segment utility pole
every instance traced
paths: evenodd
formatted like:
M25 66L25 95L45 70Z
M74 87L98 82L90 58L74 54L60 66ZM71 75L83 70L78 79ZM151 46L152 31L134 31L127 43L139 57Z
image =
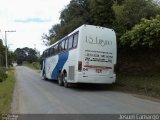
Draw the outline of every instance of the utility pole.
M7 32L15 32L17 31L9 30L11 31L8 30L6 31L5 32L5 47L6 45L5 50L5 55L6 65L6 69L8 69L8 53L7 40Z

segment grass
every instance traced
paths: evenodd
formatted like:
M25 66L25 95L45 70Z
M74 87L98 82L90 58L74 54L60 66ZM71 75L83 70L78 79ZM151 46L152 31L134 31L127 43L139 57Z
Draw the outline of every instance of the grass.
M23 65L35 70L40 70L40 66L39 62L28 63L26 62L24 63L23 64Z
M10 108L12 100L13 91L15 82L14 70L13 69L9 69L11 70L8 70L8 77L5 81L1 82L0 83L0 114L3 113L9 113Z
M132 93L139 94L152 97L159 98L160 100L160 73L156 72L154 73L149 73L135 75L122 74L118 74L117 77L117 81L115 86L117 91L118 90L120 91Z

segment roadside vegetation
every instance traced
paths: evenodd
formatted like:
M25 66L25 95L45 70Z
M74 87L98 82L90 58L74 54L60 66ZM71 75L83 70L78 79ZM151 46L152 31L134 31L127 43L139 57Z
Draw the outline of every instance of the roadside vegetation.
M23 64L21 64L35 70L40 70L40 63L38 62L29 63L27 62L23 62Z
M118 63L117 78L116 87L120 90L124 91L129 92L146 95L146 96L150 96L158 98L160 98L160 57L159 52L160 54L160 48L151 48L149 49L145 48L137 49L139 50L135 49L129 50L126 52L122 50L120 51L119 58Z
M26 47L24 48L17 48L14 53L15 53L16 59L18 65L23 65L31 68L35 70L40 70L40 54L35 50L31 48Z
M0 82L3 82L7 77L6 71L5 68L0 67Z
M35 50L31 48L25 47L23 48L17 48L14 53L15 53L15 58L17 62L18 65L22 65L24 61L25 62L27 63L28 62L29 63L38 62L39 60L38 56L40 56L38 52L38 51Z
M15 81L14 70L13 68L9 68L8 71L5 67L5 50L6 50L5 46L4 46L2 41L4 40L0 39L0 117L1 119L1 114L4 113L9 113L9 112L11 105L13 92ZM14 52L8 50L8 55L7 53L8 61L8 66L11 67L13 62L14 60L15 62L15 56Z
M156 73L151 73L147 75L145 74L138 75L136 76L134 75L118 74L117 79L118 77L115 87L116 90L130 93L142 95L158 98L160 99L160 73L158 73L154 72Z
M5 113L9 113L10 108L11 106L12 98L14 87L15 82L14 69L9 69L8 71L7 78L0 82L0 114Z

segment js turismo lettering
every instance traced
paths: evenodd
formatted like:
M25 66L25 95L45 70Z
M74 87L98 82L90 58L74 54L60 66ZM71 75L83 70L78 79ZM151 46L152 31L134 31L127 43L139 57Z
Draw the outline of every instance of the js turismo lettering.
M95 37L96 38L86 36L86 42L91 44L95 44L99 45L103 47L107 45L110 46L108 45L112 45L112 41L100 39L101 38Z

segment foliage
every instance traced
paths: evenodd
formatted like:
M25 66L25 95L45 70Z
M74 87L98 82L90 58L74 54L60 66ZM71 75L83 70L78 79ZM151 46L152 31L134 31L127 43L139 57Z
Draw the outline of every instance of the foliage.
M0 66L5 66L5 46L4 48L1 38L0 40Z
M3 82L7 77L7 75L4 69L0 67L0 82Z
M32 64L34 69L40 70L40 63L38 62L33 62Z
M13 95L13 93L15 82L14 70L9 69L8 72L8 77L4 82L0 83L0 114L9 113L10 111L11 104Z
M159 47L160 43L160 16L158 16L155 18L150 19L152 20L142 19L142 22L134 26L132 30L126 32L121 38L121 44L126 45L124 46L137 47L147 47L151 48L155 47Z
M14 52L10 51L8 51L8 65L12 66L12 64L15 60L16 62L16 54Z
M26 47L24 48L20 49L22 48L17 48L15 51L16 56L17 64L20 65L24 62L22 61L28 61L30 63L38 61L38 57L36 55L37 53L34 49Z
M25 61L24 63L23 61L23 65L35 70L40 70L41 68L39 67L41 67L39 62L37 62L29 63Z
M90 18L89 9L88 5L89 3L88 1L90 0L71 0L70 4L67 5L61 12L60 19L60 23L52 26L52 27L49 31L49 35L45 34L43 34L42 38L45 39L49 40L51 44L55 42L63 37L72 31L76 28L82 25L82 24L86 24L88 23L89 25Z
M90 24L100 26L107 27L115 29L117 35L118 41L118 46L121 46L121 43L119 43L119 39L126 31L131 30L131 28L140 22L142 18L150 19L148 18L153 17L155 17L159 12L160 14L160 7L158 3L153 0L71 0L69 4L61 11L60 18L60 23L52 26L48 34L43 34L42 38L44 39L45 43L49 43L51 44L55 42L65 36L72 31L83 24Z
M116 84L117 90L121 90L127 92L133 92L137 94L141 94L149 96L159 97L160 99L160 61L160 57L159 52L160 54L160 48L146 48L142 47L137 49L125 48L120 48L118 52L118 63L117 68L118 66Z
M1 38L0 40L0 67L3 66L5 66L5 50L6 48L3 44ZM7 50L8 55L7 53L8 57L8 65L12 65L13 61L15 61L15 56L14 52Z
M112 6L114 2L113 0L91 0L90 3L90 11L92 24L100 26L108 27L112 27L114 19L115 19L114 12L112 9Z
M147 77L145 74L137 75L120 74L117 75L117 79L116 86L115 85L116 90L125 92L148 96L158 98L160 99L160 83L159 78L160 80L160 74L158 73L149 73Z
M115 3L112 7L114 11L116 19L114 22L115 28L117 32L118 36L119 37L125 33L126 31L131 29L134 25L139 23L143 17L149 19L150 17L154 17L158 14L159 6L152 0L124 0L123 4L120 4L116 2Z

